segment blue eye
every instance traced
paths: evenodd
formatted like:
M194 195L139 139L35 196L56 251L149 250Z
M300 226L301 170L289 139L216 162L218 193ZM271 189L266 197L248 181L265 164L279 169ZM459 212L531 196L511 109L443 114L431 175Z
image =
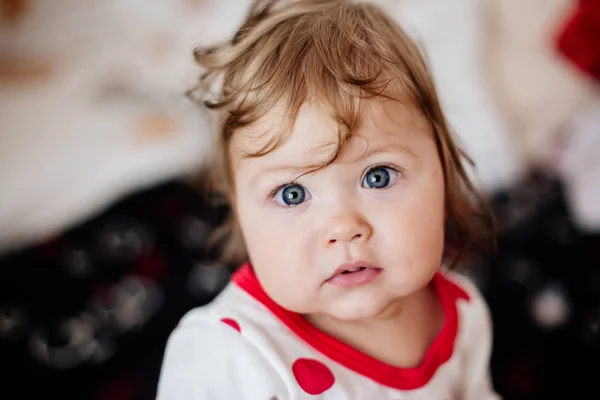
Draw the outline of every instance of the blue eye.
M275 195L275 199L280 205L285 206L296 206L302 203L310 197L310 195L307 190L303 187L297 184L291 184L281 188L277 191Z
M399 177L399 173L393 169L388 167L378 166L372 168L368 170L363 179L362 186L366 188L381 189L386 187L394 183Z

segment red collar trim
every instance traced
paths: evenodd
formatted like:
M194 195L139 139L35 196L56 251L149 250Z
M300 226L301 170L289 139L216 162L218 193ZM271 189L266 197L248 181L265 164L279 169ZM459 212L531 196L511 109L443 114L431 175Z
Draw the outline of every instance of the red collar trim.
M322 354L344 366L383 385L400 390L409 390L422 387L430 380L441 365L451 358L458 329L458 311L456 305L458 299L469 300L469 295L461 288L440 273L436 274L433 279L434 287L439 296L446 318L443 328L429 348L421 365L414 368L398 368L382 362L355 349L315 328L299 315L282 308L271 299L262 288L250 264L245 264L234 273L232 278L233 282L269 309L274 315L300 338Z

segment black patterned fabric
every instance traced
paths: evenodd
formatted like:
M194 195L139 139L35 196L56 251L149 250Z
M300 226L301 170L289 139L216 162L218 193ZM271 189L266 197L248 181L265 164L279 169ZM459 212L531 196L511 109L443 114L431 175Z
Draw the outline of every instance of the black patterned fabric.
M560 183L540 175L534 175L524 183L495 197L496 214L500 225L498 257L481 262L486 267L477 269L493 316L495 328L495 340L493 366L494 378L499 389L506 399L555 399L600 398L600 388L597 382L600 372L600 235L581 232L572 223L563 195Z
M186 310L209 302L229 279L229 268L213 263L214 257L205 247L206 236L224 215L224 210L208 207L206 198L182 183L173 182L135 195L110 208L94 219L48 242L0 260L0 374L3 399L20 399L56 395L63 399L153 399L164 346L168 335Z
M153 400L164 348L169 334L186 310L208 303L225 285L232 268L214 262L215 256L205 247L207 235L223 218L227 210L209 206L206 196L181 182L170 182L124 199L95 218L49 241L0 259L0 373L3 399L19 399L58 395L61 399L134 400ZM578 398L573 392L586 391L588 399L600 396L595 381L600 372L600 237L579 232L571 223L557 182L533 175L526 183L494 197L494 203L500 224L499 251L497 257L469 260L469 274L475 279L490 304L495 330L492 370L497 389L507 400L528 399Z

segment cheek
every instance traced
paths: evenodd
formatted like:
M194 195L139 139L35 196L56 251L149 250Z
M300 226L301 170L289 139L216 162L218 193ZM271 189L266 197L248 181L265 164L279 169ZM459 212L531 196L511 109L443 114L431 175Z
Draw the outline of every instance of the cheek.
M396 210L390 210L386 219L384 214L380 221L387 229L386 235L390 236L391 244L392 251L402 252L404 256L416 261L423 260L427 262L437 262L443 252L444 238L445 206L443 181L434 175L434 178L423 182L410 188L410 195L398 203L392 206Z
M292 253L301 252L306 245L310 231L307 227L306 218L302 210L288 210L266 201L258 200L248 197L249 201L239 201L244 197L240 195L236 202L236 213L242 233L244 237L249 255L257 259L262 253L267 255L268 260L283 260L294 257Z
M417 197L413 199L412 210L410 214L411 224L414 228L415 237L420 239L423 244L431 246L430 251L434 252L439 248L443 247L444 230L445 222L445 203L444 184L441 171L436 171L433 176L430 182L423 185L422 189Z
M311 248L307 245L308 241L306 229L302 229L295 220L284 213L272 210L265 210L261 207L239 204L238 209L238 218L250 260L253 264L258 278L267 294L280 305L289 310L302 313L311 311L309 302L310 294L314 289L314 277L307 272L307 265L312 265Z
M260 209L249 202L238 202L236 203L237 216L242 234L247 248L247 251L251 259L260 258L262 254L268 252L270 248L277 248L278 244L278 235L273 235L273 232L281 228L274 225L270 221L268 216L262 214Z
M444 207L437 204L433 204L428 208L426 202L422 201L411 207L407 207L400 212L396 213L395 217L389 218L384 221L387 227L387 234L396 245L393 247L404 253L409 254L416 259L420 257L441 253L444 237Z

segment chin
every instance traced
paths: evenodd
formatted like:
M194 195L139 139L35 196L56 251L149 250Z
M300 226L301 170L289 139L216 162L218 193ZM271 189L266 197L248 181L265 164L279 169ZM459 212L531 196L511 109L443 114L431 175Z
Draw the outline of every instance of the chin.
M328 314L332 317L338 320L348 322L355 322L376 317L385 312L389 305L374 300L376 299L370 299L370 301L356 302L344 302L347 304L341 304L333 309L329 310Z

